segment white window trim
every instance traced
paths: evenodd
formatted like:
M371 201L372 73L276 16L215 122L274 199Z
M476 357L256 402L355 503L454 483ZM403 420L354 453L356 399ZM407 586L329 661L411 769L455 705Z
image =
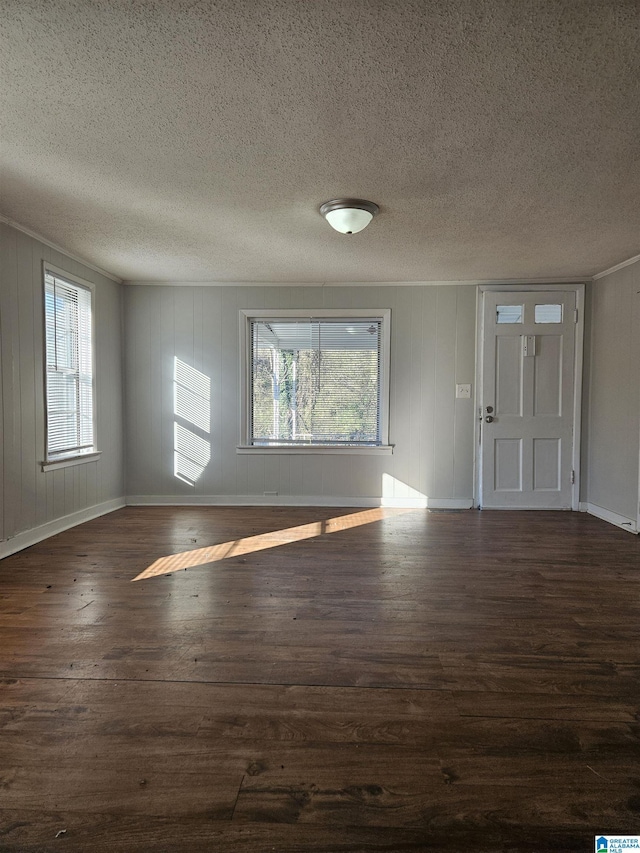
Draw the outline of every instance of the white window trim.
M102 451L91 451L84 454L60 458L56 460L41 462L41 468L42 472L75 466L80 464L98 461L102 454Z
M63 468L96 461L101 457L102 453L98 448L97 423L96 360L96 347L95 284L48 262L43 260L42 265L43 344L43 363L44 421L44 437L43 460L41 464L42 472ZM48 454L48 416L47 383L46 328L46 318L44 309L45 291L45 277L47 273L57 276L90 291L91 301L92 393L93 439L93 447L82 453L72 452L65 456L49 459Z
M338 454L361 455L391 455L394 447L389 444L388 430L389 426L391 309L363 309L345 308L341 309L241 309L239 313L240 367L240 414L241 436L236 451L239 454L286 455L325 455ZM251 406L251 384L249 378L251 366L251 346L250 325L252 321L272 320L276 319L309 320L365 318L382 320L381 325L380 429L381 444L374 446L309 445L293 445L255 446L250 443L249 426L249 414Z

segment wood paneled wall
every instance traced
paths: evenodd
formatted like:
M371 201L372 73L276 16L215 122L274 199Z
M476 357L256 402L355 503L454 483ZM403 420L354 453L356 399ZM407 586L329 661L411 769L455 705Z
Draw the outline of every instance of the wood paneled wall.
M455 383L474 383L476 287L472 286L256 286L149 286L125 286L127 494L144 500L172 496L182 500L252 498L264 499L264 492L278 492L278 498L315 499L319 502L426 496L430 501L453 500L471 503L473 491L473 400L455 399ZM236 448L240 440L239 309L391 308L391 369L390 442L396 446L392 456L236 455ZM173 475L173 363L176 356L211 379L211 461L193 488Z
M2 463L0 501L0 540L10 539L16 535L89 508L123 497L122 382L121 285L69 258L6 224L0 224L0 379L1 383L0 412L2 431ZM97 419L98 448L104 453L99 461L42 473L40 465L45 453L45 440L43 352L44 348L42 260L95 284Z
M589 503L636 522L639 496L640 416L640 288L640 261L595 281L592 286L588 444L588 497Z

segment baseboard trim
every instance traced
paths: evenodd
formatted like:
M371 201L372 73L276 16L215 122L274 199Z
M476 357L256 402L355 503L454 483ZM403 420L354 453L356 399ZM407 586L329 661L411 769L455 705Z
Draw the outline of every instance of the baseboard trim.
M405 498L345 497L273 495L260 496L216 495L169 496L163 495L133 495L104 502L68 515L23 532L7 540L0 542L0 560L78 525L127 506L293 506L375 508L381 507L398 508L469 509L474 505L472 499Z
M100 503L20 533L13 537L0 543L0 560L52 536L56 535L66 530L126 506L125 498L118 498L113 500Z
M472 509L474 505L473 498L457 499L449 499L427 498L427 507L433 509Z
M417 498L353 497L322 496L258 495L245 496L231 495L195 495L187 496L165 495L132 495L100 503L23 532L7 540L0 542L0 559L4 558L78 525L127 506L315 506L319 507L406 508L453 509L464 510L473 508L473 500L469 498L457 499L421 497ZM588 502L580 502L579 509L634 534L638 533L637 523L631 519Z
M416 498L403 498L336 496L254 495L247 496L229 495L193 495L187 496L165 495L130 495L125 499L128 506L287 506L352 507L373 508L384 507L407 508L468 509L472 508L473 502L472 498L458 499L443 499L422 497Z
M586 503L586 511L596 517L613 524L629 532L636 534L638 533L637 522L631 519L591 503Z

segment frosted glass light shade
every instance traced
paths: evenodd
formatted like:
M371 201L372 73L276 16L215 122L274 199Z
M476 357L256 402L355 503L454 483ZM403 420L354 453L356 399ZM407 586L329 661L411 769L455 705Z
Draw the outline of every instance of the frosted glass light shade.
M329 223L335 230L345 234L352 233L356 233L364 229L373 218L372 214L367 211L356 208L345 208L341 209L337 209L326 214L326 218Z
M348 234L356 233L362 230L367 226L378 211L378 206L372 202L356 199L337 199L323 204L320 209L321 213L335 230L341 233Z

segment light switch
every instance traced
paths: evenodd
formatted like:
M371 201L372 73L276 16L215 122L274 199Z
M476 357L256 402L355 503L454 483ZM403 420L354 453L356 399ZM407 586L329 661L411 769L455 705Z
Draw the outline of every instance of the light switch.
M471 399L471 384L456 384L456 398L463 399Z

